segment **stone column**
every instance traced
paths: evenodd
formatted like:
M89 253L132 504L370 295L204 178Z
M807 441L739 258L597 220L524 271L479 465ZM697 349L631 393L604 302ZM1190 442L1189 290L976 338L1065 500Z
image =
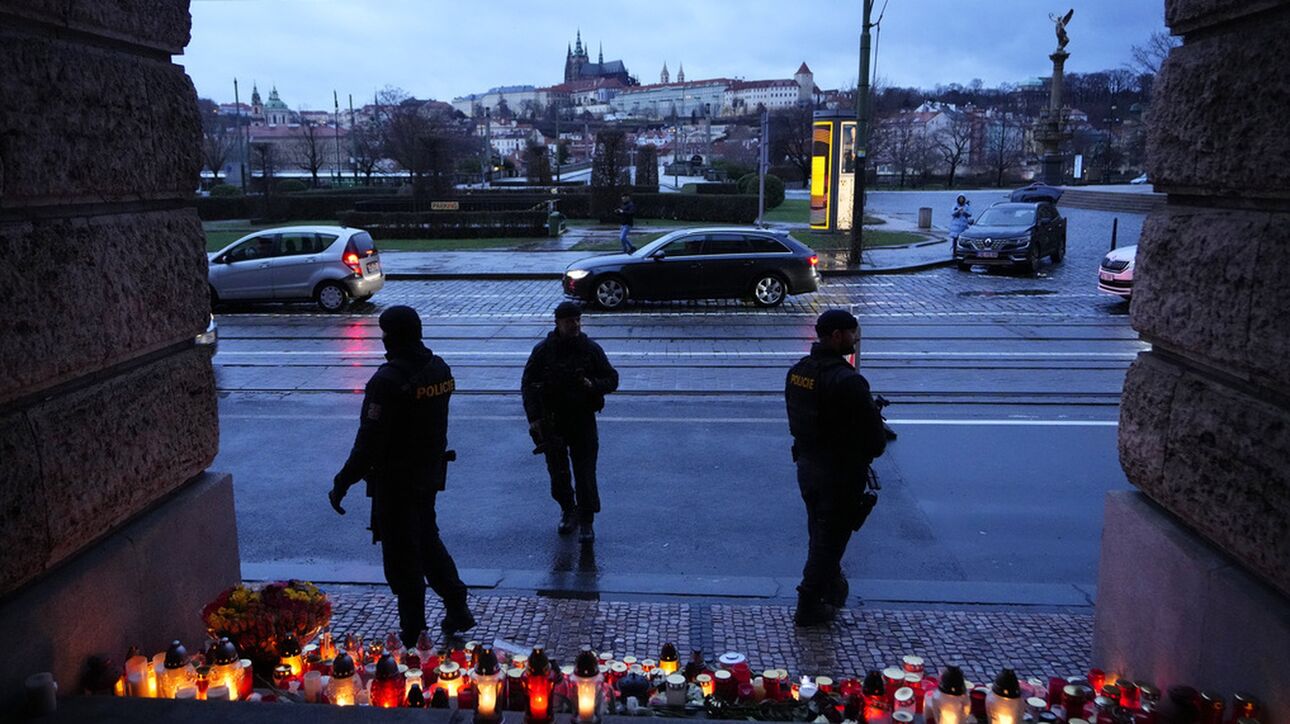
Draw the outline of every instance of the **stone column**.
M229 479L202 474L218 450L218 423L210 350L193 342L209 321L204 234L189 200L198 183L200 123L193 84L173 59L189 40L190 19L187 0L0 0L0 246L0 609L0 638L9 648L0 660L0 711L9 711L24 675L52 669L64 694L78 691L78 676L90 654L108 654L120 665L129 644L160 651L174 634L188 637L190 649L201 644L197 612L203 603L239 577Z
M1061 153L1061 145L1068 135L1065 130L1062 110L1064 82L1064 63L1070 54L1060 47L1049 56L1053 66L1053 71L1050 86L1050 95L1049 106L1041 125L1041 132L1039 137L1044 149L1041 161L1043 183L1050 185L1060 185L1065 181L1064 166L1064 158Z
M1114 494L1108 499L1100 573L1094 656L1096 665L1167 685L1188 683L1229 693L1242 688L1264 698L1272 711L1262 721L1290 721L1290 491L1290 192L1290 137L1284 127L1290 92L1284 69L1290 62L1290 3L1285 0L1165 0L1166 22L1185 41L1165 62L1149 111L1149 172L1157 189L1168 193L1168 204L1146 220L1137 254L1131 322L1153 349L1140 355L1127 375L1121 411L1120 457L1128 478L1142 492Z

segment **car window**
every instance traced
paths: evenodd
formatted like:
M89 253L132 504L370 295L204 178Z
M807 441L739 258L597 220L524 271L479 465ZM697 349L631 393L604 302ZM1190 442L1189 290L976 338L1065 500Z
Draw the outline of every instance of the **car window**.
M750 247L750 251L754 253L784 253L789 251L782 243L768 236L755 235L751 235L746 237Z
M269 234L246 240L227 253L224 257L230 262L236 262L270 258L277 255L277 235Z
M338 237L330 235L310 233L287 233L280 235L280 256L305 255L319 253Z
M748 245L743 235L730 233L708 234L702 251L706 255L731 254L740 254L749 252Z
M361 256L369 256L376 251L375 245L371 236L366 232L358 232L351 237L350 242L355 248L357 253Z
M977 223L982 226L1031 226L1035 220L1035 212L1032 208L1024 207L993 207L988 209L982 214Z
M692 236L678 239L666 245L662 250L667 257L672 257L695 256L702 253L703 236Z

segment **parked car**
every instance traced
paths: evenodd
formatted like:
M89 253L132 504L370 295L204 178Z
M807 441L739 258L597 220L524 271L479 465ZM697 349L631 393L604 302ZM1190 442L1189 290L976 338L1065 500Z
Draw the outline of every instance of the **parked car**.
M781 304L787 295L813 292L819 288L818 257L813 251L784 232L742 228L699 228L674 231L630 253L595 256L575 262L568 267L562 280L565 295L592 302L605 309L617 309L630 299L751 298L758 306L771 307Z
M1065 256L1067 223L1050 201L1032 202L1000 202L986 209L959 237L953 252L960 269L966 270L973 265L992 265L1019 266L1033 273L1038 272L1043 257L1050 257L1053 263L1060 263Z
M1144 173L1139 176L1129 181L1130 184L1139 185L1146 184L1150 183L1148 176L1148 174Z
M1137 245L1131 245L1112 250L1102 259L1098 274L1098 290L1127 299L1131 298Z
M384 275L376 246L370 235L361 229L336 226L292 226L259 231L237 240L223 249L209 254L208 278L212 304L231 301L315 301L325 312L338 312L352 300L366 300L383 287Z

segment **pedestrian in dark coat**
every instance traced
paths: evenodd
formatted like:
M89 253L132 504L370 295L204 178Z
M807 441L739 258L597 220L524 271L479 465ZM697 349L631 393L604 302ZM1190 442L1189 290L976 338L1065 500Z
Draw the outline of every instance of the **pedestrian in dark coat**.
M382 313L379 320L387 360L367 382L358 432L349 457L335 478L328 498L336 512L346 514L341 504L349 488L361 479L367 480L367 495L372 499L371 526L374 542L381 542L385 578L398 601L401 640L405 646L412 647L425 626L425 591L427 584L444 600L446 614L440 628L446 637L473 627L476 622L467 604L467 590L440 536L435 511L436 494L444 488L447 462L456 454L446 449L449 401L455 385L449 366L422 343L421 321L415 310L406 306L394 306Z
M562 302L555 310L556 329L535 346L526 364L522 378L522 398L531 434L545 458L551 482L551 496L560 505L561 515L557 530L563 536L578 526L580 543L591 544L595 538L593 522L600 505L596 474L598 451L598 434L595 416L604 406L604 396L617 390L619 377L600 346L581 331L581 308L571 302Z
M629 254L635 251L635 247L629 242L628 236L634 222L634 216L636 209L634 203L629 195L622 195L620 206L615 211L620 223L620 241L623 253Z
M786 378L786 404L800 491L806 507L809 542L794 622L802 627L827 623L845 603L849 589L840 564L852 534L865 521L873 501L867 495L871 476L870 463L885 450L886 442L881 414L873 399L867 381L845 358L857 351L860 334L857 319L846 311L834 309L822 313L816 323L817 340L810 352L791 368Z

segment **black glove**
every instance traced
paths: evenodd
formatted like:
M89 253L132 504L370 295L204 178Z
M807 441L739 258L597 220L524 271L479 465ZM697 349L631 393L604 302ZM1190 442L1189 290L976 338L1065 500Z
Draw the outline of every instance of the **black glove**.
M332 488L328 494L328 500L335 511L341 515L346 515L346 510L340 505L347 492L347 487L335 481Z

